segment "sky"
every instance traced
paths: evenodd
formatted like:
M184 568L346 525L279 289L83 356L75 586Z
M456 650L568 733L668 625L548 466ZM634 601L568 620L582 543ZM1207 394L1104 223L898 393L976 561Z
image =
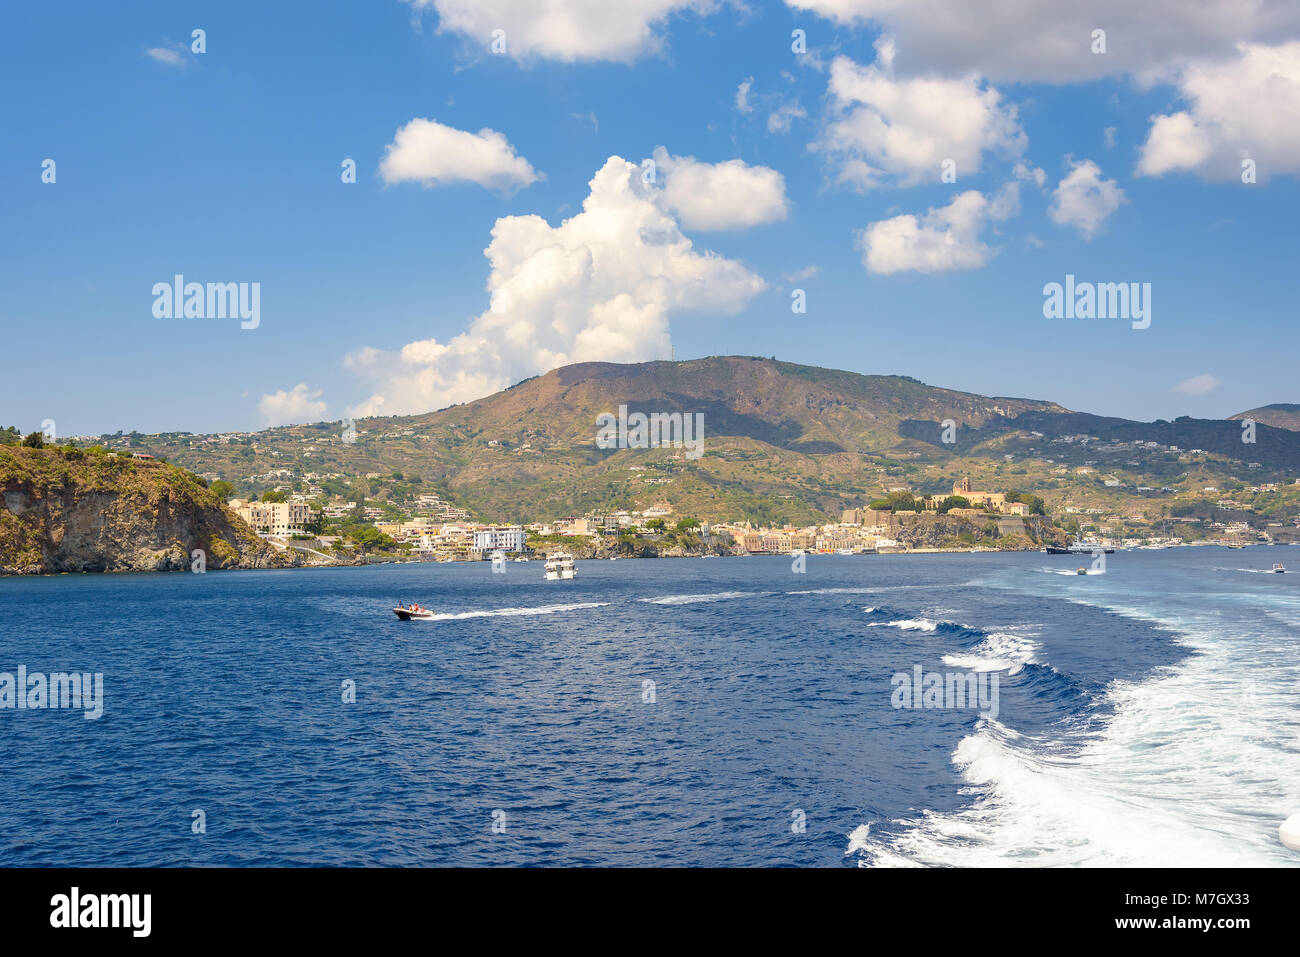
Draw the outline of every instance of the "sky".
M933 0L803 0L733 3L704 0L388 0L272 4L230 1L15 6L0 37L0 423L33 431L52 419L59 434L242 430L363 415L418 413L473 399L565 363L750 354L871 374L903 374L949 389L1056 401L1076 410L1134 418L1221 417L1272 402L1297 402L1296 227L1300 182L1300 4L1270 0L1102 0L1081 4ZM1071 275L1076 283L1136 283L1147 317L1048 318L1044 288ZM257 284L256 320L208 314L171 316L157 285L183 282Z

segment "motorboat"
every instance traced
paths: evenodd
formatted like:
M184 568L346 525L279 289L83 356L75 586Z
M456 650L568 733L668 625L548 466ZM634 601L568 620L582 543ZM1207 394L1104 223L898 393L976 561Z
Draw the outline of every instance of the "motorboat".
M1087 575L1089 570L1085 567L1078 567L1076 574L1079 575Z
M1273 573L1285 573L1286 570L1282 562L1273 563L1272 570Z
M575 579L577 574L575 562L571 554L561 552L548 555L545 565L545 580L550 581Z
M404 607L400 605L392 609L398 618L403 621L414 620L430 620L435 617L434 612L418 606Z

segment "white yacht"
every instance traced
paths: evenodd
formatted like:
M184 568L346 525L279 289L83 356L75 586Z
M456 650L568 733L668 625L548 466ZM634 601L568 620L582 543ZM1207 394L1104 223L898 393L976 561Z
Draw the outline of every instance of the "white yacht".
M577 574L575 562L571 554L560 552L549 555L545 564L545 580L550 581L575 579Z

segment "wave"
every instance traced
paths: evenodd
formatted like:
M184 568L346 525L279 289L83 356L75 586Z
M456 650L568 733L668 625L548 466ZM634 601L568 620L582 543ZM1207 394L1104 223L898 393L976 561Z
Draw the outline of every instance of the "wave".
M947 624L924 618L917 619L902 619L886 622L877 622L869 623L867 627L894 627L906 631L915 630L933 632L942 624Z
M1027 637L1001 632L995 632L987 635L964 654L952 654L943 656L943 662L949 666L978 672L995 671L1007 671L1010 675L1020 672L1025 665L1036 663L1036 654L1040 647L1039 643Z
M1300 753L1293 746L1299 727L1292 700L1300 669L1293 656L1294 635L1281 628L1246 626L1235 608L1152 610L1112 604L1108 611L1176 630L1179 642L1194 653L1140 681L1112 681L1103 691L1089 692L1047 666L1026 661L1020 689L1035 696L1085 695L1094 700L1083 716L1063 720L1041 736L1026 735L984 716L951 754L968 805L953 812L926 811L906 819L872 822L850 834L847 852L865 866L1295 866L1297 858L1277 841L1277 825L1300 808ZM997 648L1010 660L1028 646L1002 638ZM1200 593L1180 597L1194 602Z
M788 591L785 594L792 595L814 595L837 594L868 594L878 590L873 588L853 587L829 587L824 588L804 590Z
M660 605L678 605L708 602L726 601L739 598L767 596L774 593L764 591L758 592L728 591L715 593L674 595L639 599L639 602Z
M439 621L460 620L485 617L504 617L541 615L607 606L610 602L585 602L578 603L517 608L507 608L451 613L436 613L430 619L412 619L412 621Z

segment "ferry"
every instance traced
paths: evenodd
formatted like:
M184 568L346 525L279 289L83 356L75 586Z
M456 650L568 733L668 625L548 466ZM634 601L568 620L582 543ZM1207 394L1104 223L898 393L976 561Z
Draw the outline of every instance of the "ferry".
M571 554L561 552L549 555L545 564L545 580L549 581L560 580L570 580L576 578L577 573L575 562Z
M1107 554L1113 554L1115 550L1113 547L1105 547L1101 544L1097 542L1090 542L1077 538L1068 547L1067 552L1074 554L1091 554L1097 551L1101 551Z

